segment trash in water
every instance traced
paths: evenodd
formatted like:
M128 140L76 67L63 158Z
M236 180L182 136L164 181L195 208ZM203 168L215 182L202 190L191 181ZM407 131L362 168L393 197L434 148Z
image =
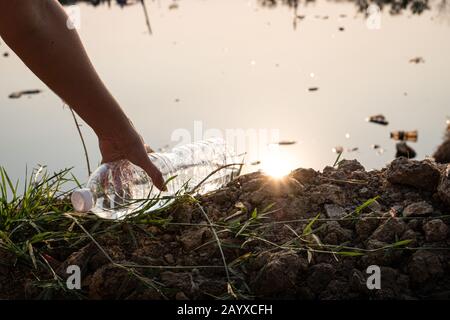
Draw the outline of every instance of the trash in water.
M358 147L354 147L352 148L347 148L347 152L349 153L358 151L360 149Z
M340 18L344 18L348 16L345 14L340 14L339 16Z
M344 149L342 146L335 146L337 147L332 148L332 152L339 154L343 153Z
M255 166L262 164L260 163L262 162L258 160L258 161L251 162L250 165Z
M345 136L346 139L349 139L350 138L350 134L348 133L346 133Z
M345 28L343 27L339 27L339 31L341 31L341 32L345 30Z
M377 155L379 155L383 154L385 150L383 148L382 149L380 145L376 144L372 144L371 147L372 149L376 150Z
M396 145L396 155L397 159L398 157L415 158L416 156L416 151L409 146L408 146L406 142L398 142Z
M391 139L399 141L406 141L417 142L418 138L418 131L416 130L414 131L394 131L390 133L390 135Z
M282 145L291 145L296 144L296 141L290 140L282 140L278 142L275 144Z
M421 63L425 63L425 62L424 58L420 57L414 57L416 58L411 58L409 61L409 63L413 63L417 64Z
M370 122L382 125L388 125L389 123L386 119L384 115L380 114L376 115L373 115L366 119L367 122Z
M4 52L3 55L3 57L8 57L9 55L9 53L8 52Z
M20 98L24 95L31 95L38 94L42 92L41 90L23 90L25 91L20 91L12 93L9 96L10 99L16 99Z
M317 91L320 89L317 87L311 87L307 89L309 90L308 91L312 92Z
M169 5L168 9L171 10L178 9L178 7L179 7L177 3L173 3Z

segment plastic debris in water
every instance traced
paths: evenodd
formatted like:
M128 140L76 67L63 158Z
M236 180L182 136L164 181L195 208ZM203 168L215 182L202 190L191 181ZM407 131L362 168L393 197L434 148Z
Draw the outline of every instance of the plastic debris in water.
M372 149L376 150L377 155L381 155L383 154L385 150L383 148L382 149L380 145L376 144L372 144L371 147Z
M348 133L346 133L345 136L346 139L349 139L350 138L350 134Z
M414 158L416 157L416 153L414 149L409 146L408 146L406 142L398 142L396 145L396 155L397 159L399 157Z
M381 155L384 154L385 150L386 149L380 148L377 150L377 155Z
M409 61L409 63L419 64L420 63L425 63L425 62L424 58L420 57L414 57L416 58L411 58Z
M388 125L389 123L386 119L384 115L380 114L376 115L374 115L367 118L366 121L382 125Z
M406 141L417 142L418 138L418 131L416 130L414 131L394 131L390 133L390 135L391 139L399 141Z
M8 52L4 52L3 55L3 57L8 57L9 55L9 53Z
M258 161L251 162L250 165L255 166L262 164L261 163L261 161L257 160Z
M338 30L342 32L346 29L343 27L339 27L339 29Z
M337 147L332 148L332 152L339 154L343 153L344 149L342 146L335 146Z
M347 152L351 153L349 152L355 152L359 150L359 148L358 147L352 147L354 148L349 148L348 147Z
M279 145L291 145L296 144L296 141L290 140L282 140L276 143Z
M311 87L307 89L309 90L307 91L314 92L319 90L319 88L317 87Z
M168 9L171 10L178 9L178 7L179 7L177 3L173 3L169 5Z
M9 97L11 99L17 99L23 96L24 95L31 95L38 94L42 92L41 90L26 90L22 91L16 92L10 94Z

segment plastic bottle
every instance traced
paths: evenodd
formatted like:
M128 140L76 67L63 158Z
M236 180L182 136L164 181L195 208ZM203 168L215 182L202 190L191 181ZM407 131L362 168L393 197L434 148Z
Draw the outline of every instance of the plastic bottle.
M90 177L85 188L74 191L71 198L75 211L80 212L90 211L103 218L110 219L121 219L133 212L143 209L145 205L149 206L150 199L158 199L153 201L149 207L145 207L145 211L151 211L165 206L173 200L173 195L183 189L189 192L213 172L221 167L226 166L209 177L196 191L201 194L217 189L230 181L233 177L237 175L240 168L238 158L228 146L224 140L219 138L214 138L174 148L170 153L150 153L149 157L153 163L161 172L167 184L168 192L161 192L154 186L145 171L126 160L103 164Z

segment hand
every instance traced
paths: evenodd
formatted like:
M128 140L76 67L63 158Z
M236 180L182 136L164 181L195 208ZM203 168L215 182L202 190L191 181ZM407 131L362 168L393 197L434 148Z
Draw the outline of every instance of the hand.
M154 151L149 146L144 144L144 142L142 138L131 125L131 129L125 131L119 135L113 138L109 137L99 137L99 145L102 156L102 163L113 162L119 160L126 159L145 170L146 172L152 180L154 185L161 191L167 191L163 177L159 170L150 160L147 154Z

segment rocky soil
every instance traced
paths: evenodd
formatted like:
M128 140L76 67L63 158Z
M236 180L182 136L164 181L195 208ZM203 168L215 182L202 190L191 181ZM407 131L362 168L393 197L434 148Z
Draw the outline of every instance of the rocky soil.
M82 294L87 299L207 299L218 298L333 299L450 299L450 234L449 230L450 200L450 165L434 163L430 160L418 161L399 158L382 170L367 171L355 160L342 160L337 167L325 167L321 173L311 169L297 169L285 178L277 180L258 173L241 176L221 190L198 198L198 202L187 199L178 201L164 216L170 222L159 226L150 224L135 225L123 223L120 232L103 235L97 239L98 243L89 242L80 249L56 249L47 259L61 279L68 277L65 271L68 265L80 265L82 272ZM45 287L33 285L38 277L52 277L52 275L37 275L34 270L23 266L8 252L2 251L0 255L0 298L42 298L46 291ZM369 290L366 285L367 269L371 264L381 267L381 290ZM66 298L64 291L52 297ZM224 269L224 259L228 267Z

